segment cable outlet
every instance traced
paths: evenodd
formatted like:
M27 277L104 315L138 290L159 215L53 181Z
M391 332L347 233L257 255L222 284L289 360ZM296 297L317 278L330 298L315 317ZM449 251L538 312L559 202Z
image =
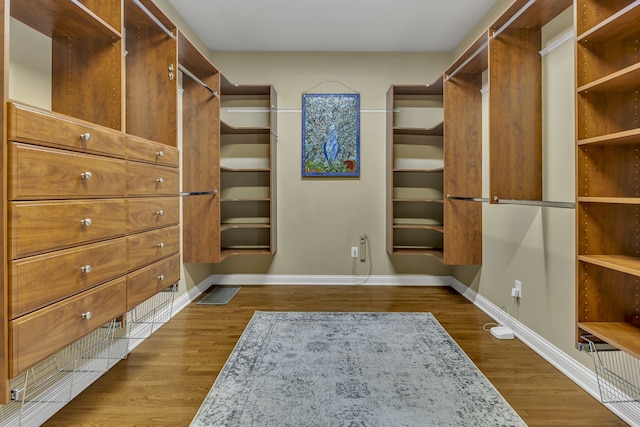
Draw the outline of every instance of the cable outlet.
M357 258L358 256L358 247L356 246L352 247L351 248L351 257L353 258Z

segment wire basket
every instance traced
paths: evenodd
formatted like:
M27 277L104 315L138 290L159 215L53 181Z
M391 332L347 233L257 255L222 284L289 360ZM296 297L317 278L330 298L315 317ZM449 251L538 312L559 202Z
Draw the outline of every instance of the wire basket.
M146 339L171 319L174 296L178 291L178 284L174 284L151 297L128 312L126 318L126 333L127 337L130 341L129 346L129 352L139 343L135 341Z
M588 348L584 348L591 356L593 360L602 403L636 402L640 400L640 360L631 355L612 346L591 335L583 335L581 338L588 343Z

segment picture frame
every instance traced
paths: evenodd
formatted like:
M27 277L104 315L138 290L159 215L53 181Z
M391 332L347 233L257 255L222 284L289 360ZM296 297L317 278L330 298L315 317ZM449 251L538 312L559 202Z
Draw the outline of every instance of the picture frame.
M303 94L302 101L302 177L359 177L360 173L360 98L359 93L353 94Z

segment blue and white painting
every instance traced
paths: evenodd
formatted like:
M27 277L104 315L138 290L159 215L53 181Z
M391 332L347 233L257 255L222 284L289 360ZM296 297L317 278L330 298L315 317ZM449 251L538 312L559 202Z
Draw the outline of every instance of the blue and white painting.
M304 94L302 101L302 177L320 176L357 177L360 173L359 145L360 141L360 99L359 94Z

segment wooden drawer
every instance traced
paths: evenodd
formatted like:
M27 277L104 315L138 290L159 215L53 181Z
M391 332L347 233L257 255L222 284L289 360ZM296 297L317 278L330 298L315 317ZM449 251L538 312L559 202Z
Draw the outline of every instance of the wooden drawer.
M126 135L126 159L168 166L177 168L179 165L179 150L175 147L170 146L138 137Z
M126 199L126 229L127 233L134 233L155 228L178 224L180 215L179 208L179 197L160 197L154 198Z
M9 198L15 200L53 199L68 198L124 197L126 192L126 164L124 160L113 159L109 158L14 143L10 143L8 148L10 169L9 188Z
M166 259L153 264L131 273L127 277L127 311L131 309L162 290L178 282L180 278L180 258L178 253Z
M179 192L179 169L136 162L127 161L127 196L150 196L173 195L177 196Z
M12 321L9 324L10 337L9 344L11 354L10 363L10 374L14 377L30 367L52 355L56 352L108 322L126 312L126 278L122 277Z
M15 103L8 103L8 140L24 142L85 152L105 155L113 157L124 158L125 152L125 139L123 133L109 128L93 124L89 122Z
M125 235L125 199L104 199L106 200L87 201L13 202L9 204L9 215L10 259L18 258L54 250Z
M10 318L15 318L122 275L126 273L127 246L125 237L112 240L13 261L9 263L10 293Z
M131 271L171 255L179 252L180 246L180 233L179 226L173 226L169 227L127 236L127 270Z

